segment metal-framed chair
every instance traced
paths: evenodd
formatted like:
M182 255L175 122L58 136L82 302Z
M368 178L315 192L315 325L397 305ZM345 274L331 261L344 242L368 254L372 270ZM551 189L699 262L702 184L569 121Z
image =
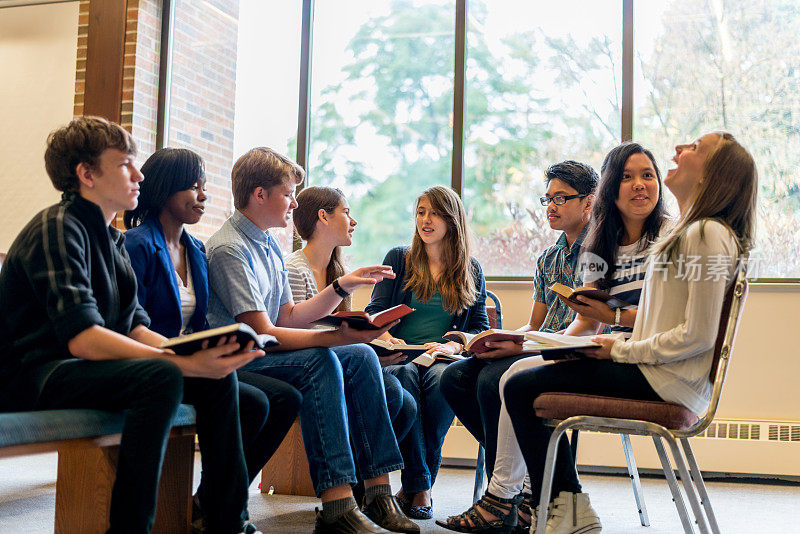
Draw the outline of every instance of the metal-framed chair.
M661 438L668 443L700 532L719 534L719 529L702 476L688 439L704 431L715 416L748 290L744 269L740 269L735 281L726 293L722 309L710 376L713 386L709 409L699 418L684 407L673 403L622 399L589 395L561 393L548 393L540 396L533 402L536 415L545 419L547 424L554 428L548 447L540 497L540 510L536 530L537 534L544 534L559 438L570 428L623 434L623 442L628 434L651 436L658 454L685 533L694 533L678 484Z

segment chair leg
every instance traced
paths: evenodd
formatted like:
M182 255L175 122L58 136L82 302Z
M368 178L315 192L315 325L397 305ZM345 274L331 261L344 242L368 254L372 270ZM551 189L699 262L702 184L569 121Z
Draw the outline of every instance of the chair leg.
M650 526L649 518L647 512L638 471L629 436L628 434L620 434L621 439L629 476L631 480L632 487L641 525L645 527Z
M696 523L700 530L701 534L709 534L709 529L705 515L700 505L699 499L688 470L681 451L673 437L666 437L669 444L682 481L684 486L684 489L695 517Z
M578 429L573 429L571 432L570 444L572 452L573 458L577 466L577 452L579 440L580 430Z
M684 453L688 462L695 485L700 496L701 501L706 513L710 528L713 534L720 534L720 532L706 488L700 470L688 440L688 438L681 438L680 441L683 447Z
M653 441L662 465L662 468L670 490L685 534L693 534L694 531L682 496L678 487L676 478L662 441L659 436L652 436Z
M476 468L473 497L473 503L477 502L481 497L484 491L485 485L485 448L479 443L476 464Z
M548 515L548 509L551 498L551 492L557 455L558 443L560 439L564 434L568 427L559 424L553 431L548 444L544 471L541 483L541 489L535 534L545 534Z

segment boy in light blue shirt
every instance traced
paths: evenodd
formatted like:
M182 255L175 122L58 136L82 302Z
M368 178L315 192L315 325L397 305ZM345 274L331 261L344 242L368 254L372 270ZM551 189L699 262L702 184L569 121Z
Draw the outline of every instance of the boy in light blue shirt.
M333 331L309 330L311 322L332 312L344 298L362 285L370 285L395 274L386 266L365 267L341 277L313 298L294 305L281 251L269 232L270 228L287 226L295 206L294 187L303 180L304 172L298 165L268 148L260 147L248 151L233 165L232 180L235 212L208 241L210 298L208 319L212 327L236 321L247 323L258 332L274 335L281 344L278 351L269 353L256 365L245 366L245 370L284 380L300 390L304 398L300 414L302 431L313 485L324 506L316 521L315 533L364 532L368 533L399 532L418 533L420 528L404 515L391 493L388 473L402 468L402 461L388 413L380 364L373 350L363 344L382 334L395 323L379 331L356 331L345 325ZM350 485L356 483L356 468L364 480L366 492L364 514L358 509Z

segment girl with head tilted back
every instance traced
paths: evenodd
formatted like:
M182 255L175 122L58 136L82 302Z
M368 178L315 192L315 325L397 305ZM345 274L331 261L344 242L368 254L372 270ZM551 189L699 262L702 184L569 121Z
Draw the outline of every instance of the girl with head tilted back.
M625 142L612 149L605 157L592 206L589 232L582 251L592 253L596 262L602 261L606 268L600 278L585 276L583 285L603 289L631 305L618 313L601 301L582 298L581 305L562 298L563 303L576 311L577 315L564 333L574 335L597 334L607 326L614 332L630 333L636 316L636 309L645 275L645 265L650 246L667 226L661 183L661 174L652 153L637 143ZM507 525L517 522L517 529L526 530L530 527L531 511L537 504L538 494L532 493L523 458L506 409L502 405L499 419L496 458L485 496L470 508L488 522ZM501 391L508 379L515 374L546 364L539 355L517 360L501 377L499 385ZM455 527L466 528L471 521L465 512L440 523L447 528ZM490 512L487 506L493 506L500 514Z
M426 344L430 352L459 353L462 345L452 341L447 342L441 337L449 330L477 333L487 329L488 323L485 307L485 281L479 264L470 254L470 239L464 207L458 195L449 187L435 186L424 191L417 199L414 236L410 247L398 247L389 251L383 262L395 269L396 279L382 281L376 285L366 311L374 313L402 303L417 309L386 334L387 339L409 344ZM413 363L388 365L387 370L399 378L404 388L412 393L418 406L416 421L400 446L405 466L401 476L402 486L397 499L408 515L422 519L432 518L431 490L439 467L442 443L454 416L439 387L441 376L447 364L439 361L427 368Z
M729 133L715 132L704 135L691 143L678 145L673 160L677 165L667 173L664 183L676 197L681 216L674 229L653 245L631 338L627 341L600 336L594 338L602 347L584 351L589 358L562 362L521 372L509 378L503 390L504 399L531 478L534 496L540 491L547 445L551 431L531 410L537 396L547 392L570 392L642 400L665 401L678 404L698 415L708 408L712 387L709 377L724 297L753 242L757 188L757 170L751 155ZM564 533L600 531L600 522L578 480L575 464L567 442L563 439L560 444L546 531ZM689 261L698 267L687 270Z

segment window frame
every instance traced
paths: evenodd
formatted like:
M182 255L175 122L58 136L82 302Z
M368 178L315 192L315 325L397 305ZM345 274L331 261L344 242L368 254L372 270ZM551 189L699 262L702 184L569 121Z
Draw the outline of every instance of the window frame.
M453 109L453 136L450 186L461 197L463 185L464 137L464 121L466 86L467 22L468 0L453 0L455 4L454 96ZM300 74L296 161L305 169L309 156L310 95L311 91L313 37L315 0L302 0ZM174 18L173 0L162 0L162 25L161 36L156 144L157 150L168 144L169 117L168 113L171 71ZM634 0L622 0L622 75L621 142L633 140L633 128L634 110L633 104L634 72ZM486 275L487 282L511 283L524 283L533 281L533 273L529 276ZM800 278L753 278L750 283L800 286ZM294 250L300 249L301 243L296 238L293 246ZM310 182L311 177L307 175L306 182L298 186L299 190Z

